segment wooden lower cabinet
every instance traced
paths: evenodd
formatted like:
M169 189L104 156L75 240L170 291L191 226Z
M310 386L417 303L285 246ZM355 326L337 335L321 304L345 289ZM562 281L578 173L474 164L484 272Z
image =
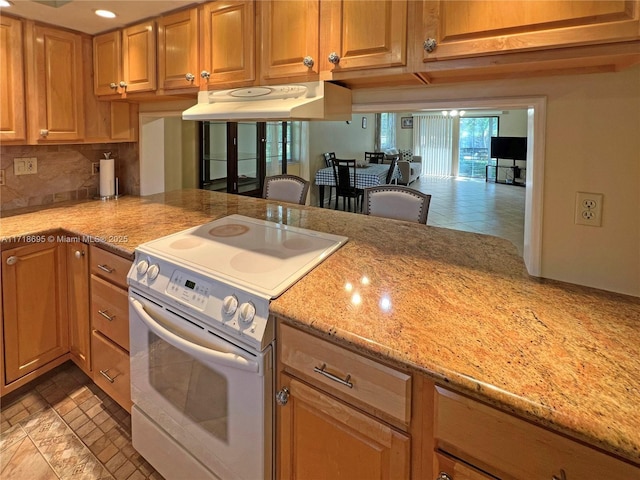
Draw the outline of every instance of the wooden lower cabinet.
M92 333L93 367L93 377L94 383L104 390L107 394L129 412L131 411L130 377L129 358L129 353L104 336L95 329Z
M529 480L564 479L599 480L605 478L612 480L627 480L640 478L640 468L632 465L588 446L441 387L435 387L435 407L434 430L436 453L436 465L434 469L434 479L439 472L438 468L448 468L451 480L492 478L480 475L479 471L501 478ZM447 458L456 458L455 462L447 464ZM460 475L452 475L457 469Z
M408 436L344 403L286 374L281 376L281 387L288 389L289 395L287 404L277 406L279 444L277 449L280 479L333 479L408 479L410 469L410 440Z
M491 480L495 478L455 458L436 451L434 458L434 478L438 480Z
M91 353L89 301L89 247L85 243L66 243L67 281L67 298L69 321L69 348L72 360L86 373L90 375L91 366L90 351Z
M60 364L68 359L69 345L65 245L55 242L42 241L11 249L2 252L3 339L4 347L4 381L2 385L2 393L7 393ZM41 238L33 235L34 241Z
M129 349L129 330L128 299L126 277L132 263L132 261L92 245L90 262L91 282L91 327L92 367L93 381L112 398L128 411L131 411Z

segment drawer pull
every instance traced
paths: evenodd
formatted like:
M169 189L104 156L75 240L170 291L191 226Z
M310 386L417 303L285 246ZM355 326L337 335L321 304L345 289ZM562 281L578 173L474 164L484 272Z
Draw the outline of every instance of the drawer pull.
M436 480L452 480L452 477L445 472L440 472Z
M349 388L353 388L353 384L349 381L351 376L348 374L345 379L341 379L341 378L325 370L326 366L326 362L319 368L314 366L314 372L318 373L328 378Z
M101 370L99 371L101 375L107 379L110 383L114 383L115 382L115 378L117 378L117 375L113 377L111 377L108 373L110 369L105 369L107 370Z
M113 320L115 317L115 315L110 315L109 316L108 311L98 310L98 313L105 318L110 321L114 321Z
M113 273L114 271L115 270L107 265L99 264L98 263L98 268L108 273Z
M566 480L566 474L564 470L562 469L560 470L560 474L559 476L553 475L552 480Z

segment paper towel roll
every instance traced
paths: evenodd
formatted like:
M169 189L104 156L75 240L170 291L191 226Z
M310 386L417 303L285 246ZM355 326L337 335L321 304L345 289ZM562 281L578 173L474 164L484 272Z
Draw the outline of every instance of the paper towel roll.
M114 186L115 170L114 159L100 159L100 197L106 197L115 195L115 184Z

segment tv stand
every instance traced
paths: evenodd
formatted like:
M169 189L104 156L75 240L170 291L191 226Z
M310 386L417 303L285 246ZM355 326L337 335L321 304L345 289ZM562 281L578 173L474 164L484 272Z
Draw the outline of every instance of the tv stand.
M485 182L489 182L521 186L525 186L526 170L526 160L506 159L493 158L489 160L491 161L495 160L495 164L488 164L485 168ZM500 160L511 160L511 165L500 165ZM516 162L524 163L525 166L519 166Z

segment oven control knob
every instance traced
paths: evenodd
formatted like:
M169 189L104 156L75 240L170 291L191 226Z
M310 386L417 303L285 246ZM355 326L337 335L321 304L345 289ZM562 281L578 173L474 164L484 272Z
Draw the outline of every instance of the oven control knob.
M241 305L239 315L239 319L242 323L247 324L251 323L255 316L256 311L255 307L250 301Z
M136 268L139 275L143 275L148 272L147 271L149 267L149 265L147 261L146 260L142 260L137 263L137 264Z
M148 267L147 274L149 280L155 280L159 274L160 269L158 265L157 264L153 264Z
M238 307L238 300L236 296L234 295L230 295L226 297L225 297L223 301L223 312L228 315L233 315L236 311Z

